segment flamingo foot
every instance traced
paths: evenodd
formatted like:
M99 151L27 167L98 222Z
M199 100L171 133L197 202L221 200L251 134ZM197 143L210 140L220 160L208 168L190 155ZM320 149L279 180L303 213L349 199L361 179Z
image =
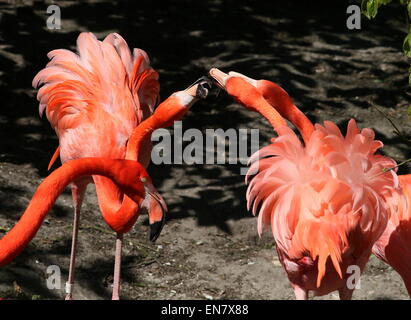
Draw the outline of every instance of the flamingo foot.
M65 291L66 289L66 295L65 300L73 300L72 295L72 291L74 283L72 283L66 282Z

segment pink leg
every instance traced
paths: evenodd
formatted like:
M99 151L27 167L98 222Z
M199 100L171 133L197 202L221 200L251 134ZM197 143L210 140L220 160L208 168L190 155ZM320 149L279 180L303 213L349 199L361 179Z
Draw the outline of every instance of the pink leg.
M121 266L121 262L122 246L123 234L119 233L117 233L116 243L115 254L115 261L114 272L113 285L112 300L119 300L120 298L120 282Z
M72 241L70 261L68 281L66 283L66 295L65 300L72 300L72 293L74 284L74 280L75 266L77 246L78 232L80 217L80 211L87 185L88 184L77 184L73 183L71 188L72 190L72 194L74 210L74 217L73 226Z
M297 285L293 285L294 293L297 300L308 300L308 291Z

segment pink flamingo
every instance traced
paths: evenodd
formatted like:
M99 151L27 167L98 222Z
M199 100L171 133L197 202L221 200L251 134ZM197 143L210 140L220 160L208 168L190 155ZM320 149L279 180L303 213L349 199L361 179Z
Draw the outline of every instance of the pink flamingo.
M77 40L78 55L70 51L62 49L52 51L47 55L51 60L45 68L39 72L33 80L33 87L43 84L38 93L37 97L40 102L40 116L45 110L48 119L59 139L59 147L51 161L50 166L59 153L62 163L74 159L86 157L98 157L137 160L147 166L149 162L151 151L150 135L154 129L171 125L176 120L181 119L187 111L197 100L206 96L208 92L207 81L201 80L185 90L174 93L157 108L153 115L154 107L159 98L158 73L151 68L147 54L142 49L134 49L132 55L127 44L121 36L114 33L109 35L102 41L98 41L92 33L81 33ZM66 285L67 299L71 299L74 281L74 273L80 211L86 188L89 183L95 183L100 209L106 222L117 234L115 256L113 291L112 299L119 299L120 283L121 253L123 234L131 229L139 215L139 206L120 190L111 180L101 176L86 176L72 182L72 191L74 210L72 245L68 280ZM159 235L164 224L166 207L165 202L150 183L151 197L141 205L148 207L150 227L150 240L155 241ZM145 119L145 126L139 127Z
M278 135L269 146L265 147L251 157L251 166L245 181L249 183L247 194L247 203L255 215L261 205L258 221L258 232L261 233L263 226L271 226L279 257L293 288L297 299L307 299L310 290L317 296L338 290L341 299L351 299L354 288L346 284L349 275L346 271L349 266L357 266L362 273L370 255L372 246L383 232L389 218L389 210L384 199L388 197L398 189L397 175L391 171L386 172L382 169L395 166L395 162L389 158L374 153L384 145L379 141L374 140L374 132L370 129L359 130L354 120L350 120L345 138L334 123L325 120L324 127L318 124L314 126L298 109L284 90L271 82L264 80L258 81L234 72L226 74L213 67L209 73L223 89L237 101L250 110L258 112L268 120ZM278 111L295 123L304 138L304 145L285 122Z
M380 238L377 240L372 249L373 254L387 263L399 273L403 280L410 297L411 295L411 205L411 175L400 175L398 176L401 189L390 193L385 199L390 209L390 218L384 231ZM242 77L255 86L265 99L283 116L295 125L306 141L315 129L310 121L292 102L286 91L277 85L267 80L255 80L235 72L230 72L229 75L236 75Z

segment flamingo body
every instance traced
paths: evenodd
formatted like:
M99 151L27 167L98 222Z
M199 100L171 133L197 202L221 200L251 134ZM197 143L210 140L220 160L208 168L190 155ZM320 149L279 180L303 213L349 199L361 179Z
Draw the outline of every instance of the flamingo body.
M88 157L101 157L109 159L128 159L138 161L147 167L149 163L151 152L151 134L153 130L167 126L180 119L197 100L206 97L208 92L206 81L198 81L184 91L176 92L163 102L154 113L154 108L159 98L158 73L151 68L147 54L142 49L134 49L132 54L123 38L117 34L110 34L102 41L98 41L92 33L83 33L78 36L77 44L78 54L62 49L52 51L47 55L51 60L45 68L39 72L33 80L33 86L43 85L39 90L37 97L40 102L39 111L41 116L45 110L47 118L59 137L59 146L57 150L63 163L73 159ZM147 199L139 203L130 198L108 178L100 176L83 176L72 183L74 214L72 249L66 298L70 300L74 281L74 269L80 210L87 184L91 182L95 182L100 210L107 224L117 233L113 293L113 299L119 299L120 258L123 234L129 231L135 223L141 211L142 206L147 209L150 225L150 240L155 241L160 233L165 221L166 204L150 182L147 186ZM51 161L49 167L57 157L56 152Z
M369 129L358 130L353 119L348 124L347 136L343 137L338 128L332 123L327 121L324 126L317 125L305 148L290 128L289 133L273 139L272 144L262 149L251 158L250 172L258 172L254 177L248 176L247 204L256 215L259 205L258 230L261 234L263 226L271 226L280 258L292 284L321 295L345 287L347 268L351 265L356 265L363 269L371 253L371 247L384 230L389 217L389 213L381 195L390 194L390 188L396 187L395 174L381 174L383 168L395 165L390 159L373 154L381 145L380 141L375 141L373 131Z
M251 166L245 181L249 184L247 191L247 205L255 214L259 211L257 232L262 233L263 226L270 226L277 245L277 251L281 262L286 271L297 298L306 299L310 290L317 295L323 295L335 290L339 290L341 299L351 299L353 288L347 288L347 268L352 265L357 265L361 272L369 258L373 244L381 235L387 224L390 214L386 199L391 197L398 189L398 179L395 172L382 170L395 166L395 162L389 158L376 154L377 150L383 146L382 142L376 140L373 130L367 128L360 131L353 119L348 123L347 134L343 136L337 126L329 121L324 121L324 126L312 124L292 102L285 90L266 80L255 80L234 72L226 74L215 68L210 70L210 75L235 99L248 109L262 114L270 123L278 134L269 146L263 148L251 157ZM293 122L299 130L304 140L304 145L292 130L285 125L282 116Z
M77 40L78 55L70 51L62 49L52 51L47 55L51 60L45 69L41 70L33 80L33 87L44 84L39 90L37 97L40 102L39 111L41 116L45 110L48 119L59 138L60 157L62 162L83 157L101 157L115 159L125 158L128 139L139 123L152 114L159 92L158 74L150 66L147 54L142 49L134 49L133 55L122 37L117 34L110 34L102 41L98 41L92 33L81 33ZM114 231L123 233L129 230L137 218L137 206L129 201L127 206L122 206L124 196L109 178L97 176L92 178L85 177L75 183L79 188L81 198L88 183L95 182L100 208L106 221ZM148 138L145 142L146 146L137 157L147 167L151 150Z

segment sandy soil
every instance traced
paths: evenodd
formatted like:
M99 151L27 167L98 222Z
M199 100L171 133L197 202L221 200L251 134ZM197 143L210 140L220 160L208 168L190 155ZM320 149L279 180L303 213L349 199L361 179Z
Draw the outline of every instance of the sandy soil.
M400 51L406 27L402 11L396 7L383 9L375 21L362 20L362 30L350 31L345 27L347 1L318 1L302 4L298 1L261 1L258 5L250 1L179 1L171 1L169 7L157 7L149 0L119 4L97 1L56 1L62 7L62 30L49 31L46 27L46 1L18 1L0 4L0 234L4 233L16 223L42 179L47 176L47 164L57 145L57 140L46 119L39 119L35 92L31 87L32 77L47 63L46 52L58 48L73 48L79 31L91 31L102 37L111 32L119 32L131 46L145 48L152 58L152 64L160 72L163 97L190 84L213 66L242 72L255 78L271 79L283 86L313 121L333 120L344 129L349 118L355 117L361 127L372 127L385 145L384 152L399 161L410 157L409 146L395 134L392 125L373 106L378 107L397 124L407 136L410 132L406 109L408 105L407 62ZM141 217L134 229L125 237L122 291L122 299L293 299L293 293L278 260L271 235L268 231L259 239L256 229L256 219L247 212L245 205L245 188L239 165L183 165L151 165L149 170L158 189L169 205L168 221L160 237L155 244L148 242L146 217ZM0 269L0 297L26 299L62 299L64 290L50 290L46 288L47 266L54 265L60 266L64 282L67 276L71 238L72 213L70 193L68 189L58 200L35 238L28 247L12 264ZM94 186L89 186L83 207L76 278L75 299L109 299L111 294L114 244L115 234L104 224L98 209ZM218 99L198 103L184 121L184 129L255 128L260 129L260 145L267 145L271 136L271 128L260 116L247 112L223 95ZM353 299L407 299L408 295L400 278L390 267L372 257L361 279L361 288L355 291ZM337 294L330 294L320 299L337 299ZM400 168L401 173L408 173L408 166Z

